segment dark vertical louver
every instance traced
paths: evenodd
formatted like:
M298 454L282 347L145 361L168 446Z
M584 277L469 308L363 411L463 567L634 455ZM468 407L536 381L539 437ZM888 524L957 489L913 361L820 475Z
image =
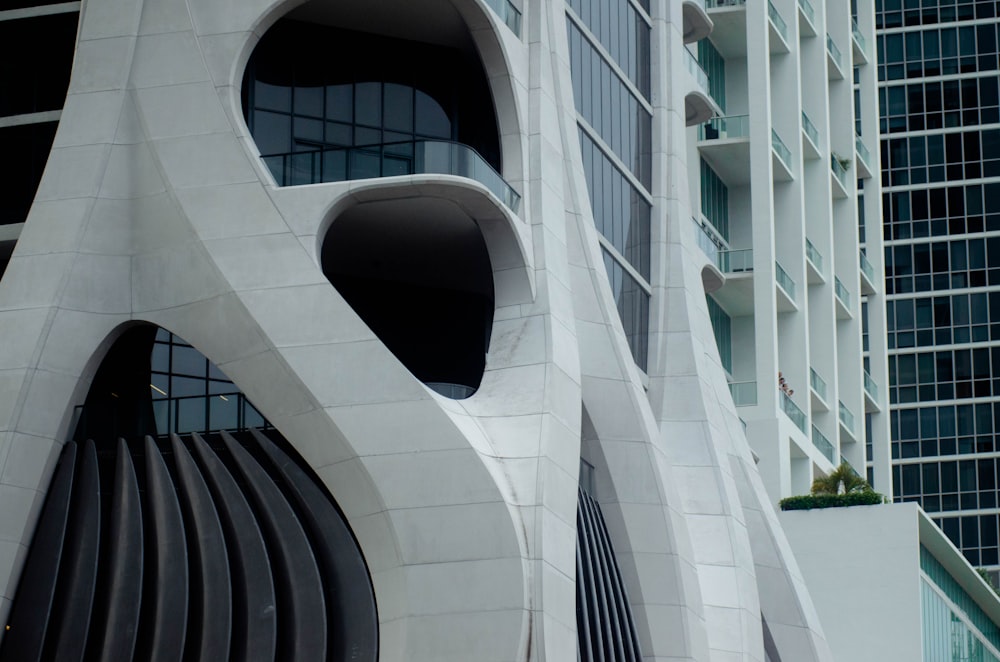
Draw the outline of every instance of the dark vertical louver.
M67 444L60 458L28 557L0 651L0 662L21 662L47 659L121 662L129 660L286 661L373 661L377 659L377 621L373 591L361 553L340 513L317 480L277 442L255 431L235 437L225 432L203 438L194 433L186 443L178 435L139 443Z
M599 504L583 489L579 489L577 520L578 529L576 578L577 582L577 619L579 646L579 659L583 662L638 662L642 657L632 612L613 548Z

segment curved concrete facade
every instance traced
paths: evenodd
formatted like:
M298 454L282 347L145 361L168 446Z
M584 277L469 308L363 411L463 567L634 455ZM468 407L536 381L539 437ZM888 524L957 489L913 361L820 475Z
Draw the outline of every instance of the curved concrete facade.
M652 2L653 122L652 306L648 372L636 367L615 306L588 197L574 105L564 3L524 0L520 37L482 0L437 3L464 19L493 91L505 179L522 198L514 211L473 178L428 174L277 188L244 122L240 99L243 70L258 38L297 2L84 0L71 85L46 171L0 288L0 619L6 618L53 466L103 356L125 325L147 321L180 335L219 367L314 468L344 512L371 572L378 607L381 661L576 660L576 509L581 457L595 468L594 496L603 506L637 625L644 660L765 660L761 615L766 619L783 660L830 660L818 619L762 484L729 394L710 327L688 197L681 58L685 34L682 2ZM487 244L495 286L495 312L480 390L464 401L442 397L414 378L327 281L319 261L325 232L344 210L369 201L447 199L476 222Z

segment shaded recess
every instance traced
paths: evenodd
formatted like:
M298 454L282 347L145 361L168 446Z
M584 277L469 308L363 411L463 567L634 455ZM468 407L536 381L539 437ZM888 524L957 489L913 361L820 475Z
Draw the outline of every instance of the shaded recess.
M212 417L212 401L233 402L235 387L195 350L164 330L142 325L126 331L113 346L94 381L76 431L84 443L67 442L60 457L25 564L0 651L0 661L65 660L329 660L376 660L378 639L376 606L368 571L358 545L335 502L291 445L274 430L247 429L245 419ZM206 396L168 395L195 389L199 371ZM194 416L189 401L201 404L202 416ZM210 429L187 429L183 438L175 429L203 425ZM184 411L171 419L156 412ZM116 408L106 400L121 400Z
M386 346L419 380L446 396L462 399L474 393L481 383L490 339L494 309L494 286L491 265L484 238L476 222L451 201L435 198L415 198L359 204L332 221L322 247L322 268L327 278Z

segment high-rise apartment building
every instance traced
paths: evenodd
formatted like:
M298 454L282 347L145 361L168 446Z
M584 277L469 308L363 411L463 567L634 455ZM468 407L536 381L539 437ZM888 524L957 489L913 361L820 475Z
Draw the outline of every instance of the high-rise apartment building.
M997 380L1000 355L1000 291L1000 130L998 83L997 7L995 2L898 2L883 0L877 3L883 201L893 468L896 500L919 502L975 566L1000 569L998 533L998 448L994 439L1000 427Z

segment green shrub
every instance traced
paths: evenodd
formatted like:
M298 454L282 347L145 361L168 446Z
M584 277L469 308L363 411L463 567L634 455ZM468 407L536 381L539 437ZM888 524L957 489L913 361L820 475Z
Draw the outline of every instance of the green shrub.
M845 507L859 505L870 505L881 504L885 502L885 497L880 493L869 490L837 494L815 494L794 496L783 499L778 503L782 511L797 510L804 510L837 507Z

